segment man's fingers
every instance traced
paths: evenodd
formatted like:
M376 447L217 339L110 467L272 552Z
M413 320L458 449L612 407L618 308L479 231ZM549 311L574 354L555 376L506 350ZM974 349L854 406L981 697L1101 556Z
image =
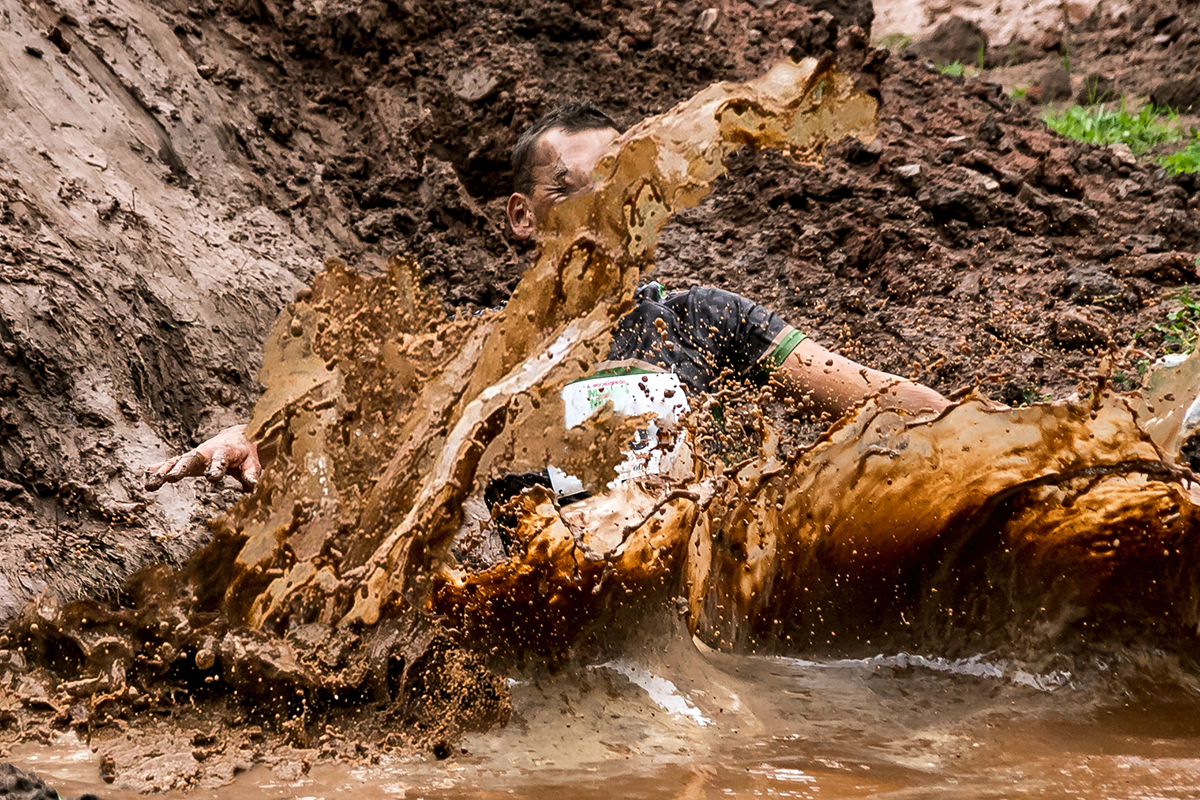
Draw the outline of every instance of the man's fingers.
M166 474L166 480L173 483L184 477L193 477L203 474L208 461L203 454L196 450L192 450L179 457L177 463Z
M176 482L182 478L202 474L207 463L207 458L194 450L155 465L148 467L145 482L145 488L149 491L155 491L168 482Z
M215 451L205 472L205 476L210 483L219 484L223 479L226 473L229 459L228 454L225 449L221 448Z
M252 491L256 488L261 471L261 467L256 457L248 457L242 467L239 477L243 491L248 492Z
M146 470L145 485L146 490L150 491L154 491L160 488L166 481L166 477L169 472L175 465L178 460L178 456L156 464L148 466Z
M203 476L214 485L219 485L227 474L237 478L245 491L251 491L256 487L261 469L255 445L244 437L244 426L236 426L226 429L194 449L182 455L148 467L146 471L145 488L152 492L166 483L175 482L185 477Z

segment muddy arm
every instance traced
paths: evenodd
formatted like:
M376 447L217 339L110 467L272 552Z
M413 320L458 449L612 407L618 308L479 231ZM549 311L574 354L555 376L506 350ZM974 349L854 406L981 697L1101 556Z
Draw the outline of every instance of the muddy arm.
M245 437L245 424L226 428L194 449L183 454L146 467L145 489L155 491L166 483L174 483L186 477L205 476L212 484L219 484L227 474L236 478L245 492L253 491L257 483L261 467L256 445Z
M796 403L817 413L826 413L836 417L843 415L867 397L881 392L879 399L882 407L902 409L915 413L926 411L939 412L949 405L949 401L934 390L895 375L868 368L826 349L810 339L804 339L773 374L773 378Z

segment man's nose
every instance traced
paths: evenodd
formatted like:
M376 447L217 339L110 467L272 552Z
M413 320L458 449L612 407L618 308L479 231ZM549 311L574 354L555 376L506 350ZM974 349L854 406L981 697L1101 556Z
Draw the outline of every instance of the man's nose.
M574 183L575 187L571 192L571 196L580 195L589 192L594 189L597 183L591 173L585 174L580 173L576 177Z

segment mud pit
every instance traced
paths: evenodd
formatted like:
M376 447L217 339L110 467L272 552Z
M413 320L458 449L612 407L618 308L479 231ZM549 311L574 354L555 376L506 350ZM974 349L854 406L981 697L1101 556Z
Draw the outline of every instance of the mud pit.
M107 748L111 774L129 788L183 788L221 783L258 756L243 749L247 725L282 760L334 755L378 758L382 747L452 753L465 733L506 723L513 711L508 687L496 671L541 664L556 668L614 650L675 607L700 643L720 651L842 657L931 649L950 657L984 651L1022 660L1112 644L1192 657L1198 622L1193 534L1199 512L1181 452L1183 416L1200 389L1195 358L1167 374L1146 396L1114 393L1099 382L1090 398L1013 410L971 394L932 420L879 411L871 401L810 444L790 441L768 391L724 394L726 426L750 419L762 444L733 460L717 451L698 459L686 479L648 479L561 509L546 490L528 490L509 503L514 541L505 560L481 571L464 570L448 554L467 501L496 476L561 458L566 447L590 454L571 465L589 487L603 484L630 429L610 420L587 431L560 432L562 384L589 371L653 258L659 235L674 212L700 202L736 147L773 148L817 168L827 143L853 137L864 147L875 135L877 102L825 59L777 66L756 84L714 86L673 111L631 129L597 168L603 180L596 192L556 208L538 257L503 310L448 319L412 263L395 257L382 277L366 279L335 262L281 314L264 354L264 393L249 427L271 465L257 490L214 525L214 539L179 572L153 566L132 578L119 604L34 602L10 627L5 654L19 680L12 720L26 737L68 726L100 742L186 698L215 729L194 735L191 754L159 761L154 731ZM700 402L685 425L695 439L711 421L713 404ZM602 513L614 500L624 514Z
M254 425L278 446L279 486L261 491L223 524L215 545L178 577L161 568L139 576L116 607L44 604L28 610L12 633L10 714L15 735L47 739L72 726L103 741L133 724L129 742L105 746L121 781L134 788L220 782L259 758L298 766L322 758L375 759L384 750L425 747L447 754L463 729L493 725L510 715L507 689L488 665L496 655L519 660L595 644L595 628L618 627L677 592L688 597L688 624L716 647L862 655L908 646L947 655L997 647L1014 655L1086 652L1112 641L1186 655L1194 645L1187 534L1194 517L1169 453L1138 434L1126 402L1118 398L1008 414L971 400L940 421L918 426L867 411L804 455L784 446L776 459L721 477L709 495L686 488L623 549L627 578L574 546L566 553L558 514L544 497L527 496L522 535L531 545L506 573L475 577L435 571L473 470L542 460L506 433L518 421L541 432L555 419L553 382L590 365L603 340L593 340L645 264L635 260L560 319L596 305L595 327L574 328L578 351L537 394L550 403L479 415L479 428L495 449L466 447L464 460L441 455L448 470L428 480L455 418L523 354L537 351L537 335L512 329L494 348L505 358L478 358L491 316L443 322L437 295L419 290L403 263L374 283L335 269L289 311L269 346L268 391ZM713 197L666 228L657 277L697 277L752 293L854 356L953 390L993 373L1000 397L1014 403L1028 389L1065 393L1080 381L1063 366L1093 371L1110 325L1119 340L1151 317L1138 306L1193 275L1196 227L1188 209L1195 187L1056 139L985 83L958 83L903 63L883 84L882 146L836 145L827 168L797 168L787 158L738 151ZM853 536L864 511L832 505L824 522L847 538L849 556L804 517L815 502L804 487L838 487L839 463L861 464L891 514L909 514L910 453L945 458L955 471L986 463L979 480L938 518L908 526L916 544L943 551L944 572L928 574L917 548L870 553L891 569L864 574ZM1044 425L1056 434L1045 460L1006 476L993 468L1010 451L938 454L928 434L957 432L967 419L989 431ZM566 614L526 615L529 606L481 607L480 594L509 598L523 586L581 611L596 627L563 626ZM1066 554L1096 564L1093 580L1037 596ZM429 592L450 619L449 631L430 627L406 607ZM743 12L767 30L760 51L787 50L776 12ZM213 723L192 731L189 711L156 726L145 722L189 697ZM1076 523L1095 519L1097 498L1122 511L1120 535ZM799 520L793 542L761 535L776 514ZM450 417L408 414L421 387ZM405 445L383 455L356 443L355 430ZM810 588L780 584L792 558L814 576ZM690 532L717 525L711 553L694 557ZM850 63L883 58L849 36ZM340 476L370 474L382 463L393 465L366 489ZM339 365L364 363L382 374L339 366L332 380L320 364L335 357ZM347 636L324 627L349 615L362 621ZM450 283L435 262L420 262L436 286ZM1037 547L1051 524L1061 548ZM492 373L463 384L468 364ZM297 398L296 387L316 374L310 395ZM421 501L439 513L404 516ZM491 648L522 639L531 651ZM321 480L336 487L337 503L328 502ZM430 689L449 673L451 693ZM1006 441L990 434L972 448ZM1137 522L1157 515L1167 528ZM543 312L536 291L524 300ZM829 28L809 23L811 39Z

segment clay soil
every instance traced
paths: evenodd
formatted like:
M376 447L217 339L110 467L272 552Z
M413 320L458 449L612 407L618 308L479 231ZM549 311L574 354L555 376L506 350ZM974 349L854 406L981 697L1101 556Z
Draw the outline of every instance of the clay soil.
M781 58L836 51L883 100L877 142L834 145L823 169L797 167L782 156L740 152L710 198L670 224L659 250L657 279L669 285L716 284L760 300L824 344L865 363L920 380L950 395L974 388L1010 405L1091 390L1102 373L1133 388L1137 362L1160 355L1161 336L1151 330L1198 279L1200 181L1108 149L1064 140L987 77L948 78L917 57L871 48L862 7L833 4L841 19L790 4L721 3L673 2L270 2L266 0L98 0L94 3L0 0L0 377L0 613L9 618L36 594L115 596L125 578L143 564L179 562L209 535L204 523L234 495L190 485L150 495L141 490L141 465L189 447L250 414L261 345L279 309L334 255L371 274L396 250L414 256L453 314L502 303L532 256L503 231L508 152L522 128L561 99L590 95L626 125L667 109L716 80L750 78ZM1095 15L1072 34L1070 55L1077 73L1121 55L1124 85L1148 95L1163 77L1192 70L1200 57L1195 3L1161 0L1139 5L1137 18ZM233 732L180 731L170 696L159 696L164 727L139 730L139 745L114 749L121 770L149 759L158 736L191 743L178 752L197 782L223 780L288 738L276 730L270 747L232 699L210 699ZM56 728L95 733L100 719L57 693L64 676L42 670L15 651L5 651L8 737L51 736ZM386 737L354 746L334 731L322 742L297 742L296 770L315 757L367 758L391 746ZM183 773L166 759L142 788L168 786ZM133 704L100 725L122 742ZM1061 58L1046 41L1039 59Z

